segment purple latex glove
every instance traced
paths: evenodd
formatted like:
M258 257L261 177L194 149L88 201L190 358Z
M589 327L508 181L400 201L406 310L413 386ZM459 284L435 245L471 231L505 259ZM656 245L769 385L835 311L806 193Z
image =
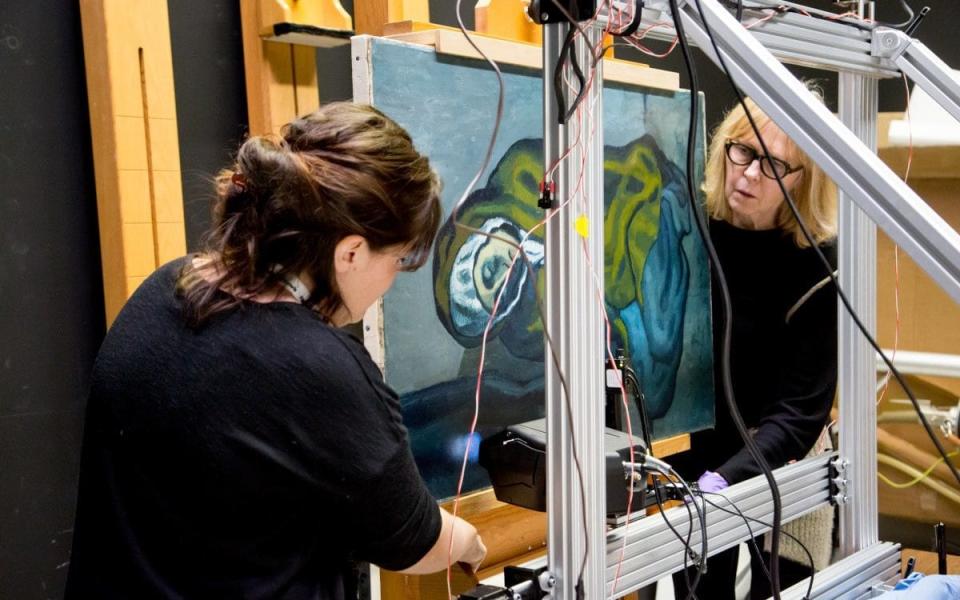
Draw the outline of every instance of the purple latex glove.
M697 482L700 490L704 492L718 492L730 486L729 483L720 475L711 471L705 471L700 477Z

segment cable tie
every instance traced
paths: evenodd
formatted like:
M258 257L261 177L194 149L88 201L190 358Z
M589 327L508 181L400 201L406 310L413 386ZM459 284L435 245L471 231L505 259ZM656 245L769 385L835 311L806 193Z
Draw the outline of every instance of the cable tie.
M553 196L555 192L555 183L551 181L541 181L539 185L540 197L538 201L538 207L545 210L554 208L553 201Z

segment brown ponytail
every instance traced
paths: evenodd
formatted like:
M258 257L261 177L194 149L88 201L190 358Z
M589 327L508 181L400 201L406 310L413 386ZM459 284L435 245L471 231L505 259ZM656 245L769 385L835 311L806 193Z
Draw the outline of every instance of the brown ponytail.
M439 182L426 157L418 153L406 131L374 107L349 103L332 103L283 127L281 136L254 136L242 143L234 165L217 175L212 229L206 234L203 253L215 259L216 275L213 279L201 278L191 264L186 264L178 285L188 323L197 327L214 314L237 307L243 300L277 288L284 275L308 272L316 285L307 303L326 319L342 304L333 273L333 251L339 241L349 235L361 235L375 252L395 245L412 248L408 270L419 268L427 260L440 221ZM220 290L242 290L240 297Z

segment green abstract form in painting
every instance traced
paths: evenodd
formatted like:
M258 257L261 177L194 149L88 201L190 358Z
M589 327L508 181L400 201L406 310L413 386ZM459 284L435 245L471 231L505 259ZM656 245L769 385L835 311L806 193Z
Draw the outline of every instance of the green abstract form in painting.
M625 147L606 149L604 162L605 178L605 298L611 323L613 348L625 350L638 370L651 419L663 418L672 403L682 350L682 331L689 280L688 260L680 243L692 230L683 173L663 155L650 135ZM544 290L544 247L542 227L522 243L529 262L518 261L509 280L505 278L516 251L509 243L455 226L451 219L446 222L438 238L433 267L437 313L449 333L466 348L479 345L501 286L508 285L487 338L500 340L509 354L528 360L543 360L543 330L534 292ZM485 187L470 196L457 216L462 224L519 244L526 231L535 227L545 216L537 206L540 177L543 171L541 139L516 142L496 166Z

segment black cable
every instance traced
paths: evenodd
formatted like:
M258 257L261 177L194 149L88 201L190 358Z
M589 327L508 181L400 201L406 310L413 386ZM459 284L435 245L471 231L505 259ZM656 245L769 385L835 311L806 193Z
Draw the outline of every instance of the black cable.
M566 98L564 90L563 69L568 56L571 56L570 49L575 39L576 31L572 26L568 31L563 44L562 44L553 76L554 84L554 92L558 107L558 123L565 124L569 118L566 106ZM576 106L583 92L583 88L582 71L579 71L579 78L581 81L581 88L573 105Z
M638 377L634 371L625 360L623 370L623 374L625 386L633 389L635 396L635 404L641 421L642 433L642 438L646 446L646 452L652 456L653 454L652 430L646 405L645 400Z
M586 97L588 86L578 62L572 49L568 48L568 44L572 47L577 32L581 35L589 47L589 36L580 24L561 3L559 0L551 0L555 7L562 13L569 23L571 28L562 48L554 74L555 95L558 102L559 124L565 124L574 113L580 104ZM569 109L565 111L565 99L562 93L562 71L565 55L569 55L571 59L571 65L581 84L580 90ZM591 51L591 61L590 70L594 70L598 62L603 57L603 52L595 54Z
M915 17L914 11L910 6L906 0L900 0L900 3L903 9L908 16L903 22L894 24L884 23L882 25L892 28L901 29L906 27L912 23Z
M570 65L580 85L578 93L570 107L565 113L561 124L566 124L570 119L586 96L588 86L586 78L579 63L573 44L575 40L577 31L572 26L564 45L566 48ZM562 61L557 63L559 69L562 65ZM561 105L560 112L564 111ZM584 43L590 43L586 39ZM595 66L592 64L591 69Z
M771 469L748 431L737 406L732 383L730 364L733 313L731 297L724 272L704 219L696 204L697 193L694 183L695 172L696 124L699 113L699 82L686 37L677 0L670 0L671 10L674 17L674 24L691 85L691 110L688 134L687 163L686 173L692 211L698 230L714 268L714 274L721 290L724 322L721 356L721 377L728 411L749 453L763 473L770 488L773 501L773 515L774 521L771 536L771 552L770 569L772 594L776 600L780 600L779 569L778 565L780 525L782 513L782 504L779 489Z
M901 24L889 25L892 27L904 27L910 24L913 20L915 15L913 10L910 6L907 0L900 0L901 5L906 13L908 14L908 18Z
M730 514L735 514L708 500L704 495L709 495L718 496L724 499L736 512L744 521L750 534L753 548L759 556L759 550L753 538L752 529L750 528L749 521L753 521L759 524L768 527L772 525L756 518L745 516L737 505L723 494L698 490L705 502L717 509ZM810 599L812 594L812 589L814 584L815 566L812 555L807 547L795 536L784 530L783 534L791 539L798 544L807 556L811 574L809 578L808 588L804 600ZM769 580L769 573L764 565L765 573ZM760 561L761 565L763 565L762 559Z
M615 37L628 37L633 35L638 30L642 20L643 0L635 0L634 4L635 8L634 14L630 24L621 31L615 32L611 31L610 34Z
M683 545L684 549L683 575L688 592L687 600L696 600L695 592L700 579L703 568L706 563L706 556L701 556L697 560L697 555L690 545L694 518L689 503L684 503L688 518L688 530L685 538L675 528L665 514L664 500L661 494L661 485L659 477L653 477L654 497L657 504L659 513L668 528ZM688 558L694 558L698 568L697 575L692 584L689 575Z
M691 503L697 512L701 533L701 550L699 558L699 568L687 595L687 600L696 599L695 592L707 564L708 552L707 526L705 510L698 504L690 487L686 481L670 466L668 473L676 479L684 489L691 501L684 503L689 507Z
M920 24L925 18L931 10L929 6L924 6L916 17L902 30L908 37L913 37Z
M756 537L754 534L749 521L736 505L736 504L721 494L716 494L723 497L736 509L737 513L743 519L748 531L749 539L749 546L769 582L771 580L769 570L763 560L761 552L756 542ZM713 494L713 492L707 492L698 489L697 492L705 501L715 508L729 514L734 514L729 511L724 509L713 503L703 495L706 494ZM782 533L789 535L786 531Z
M779 174L773 171L780 189L805 238L824 266L847 312L867 341L881 357L888 368L908 396L926 432L957 481L960 485L960 472L950 459L946 451L927 420L913 391L862 322L839 284L833 268L814 239L800 213L792 196L786 188ZM695 0L705 32L708 36L719 61L758 140L765 155L769 155L769 151L747 106L743 95L737 86L730 72L708 25L699 0Z

